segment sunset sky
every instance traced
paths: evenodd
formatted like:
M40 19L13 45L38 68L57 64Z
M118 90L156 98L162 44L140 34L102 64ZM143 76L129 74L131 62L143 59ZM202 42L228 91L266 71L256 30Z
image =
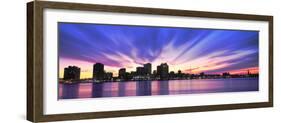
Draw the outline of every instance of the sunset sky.
M162 63L167 63L169 66L169 71L176 71L180 70L185 73L194 73L194 74L202 72L209 73L216 73L229 72L233 74L238 73L247 73L247 69L252 73L258 73L258 37L259 31L253 31L229 30L207 29L179 28L136 26L111 25L72 23L59 23L58 27L59 35L59 77L63 78L63 69L68 66L77 66L81 68L81 78L92 78L93 64L99 62L104 64L106 72L112 72L116 76L120 68L126 68L127 71L135 71L137 66L142 66L146 63L152 63L152 70L156 70L156 66Z

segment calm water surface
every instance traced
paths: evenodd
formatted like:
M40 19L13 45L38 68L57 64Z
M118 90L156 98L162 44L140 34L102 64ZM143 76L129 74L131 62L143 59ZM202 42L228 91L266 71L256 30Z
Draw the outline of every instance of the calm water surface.
M258 78L233 78L229 79L212 79L190 80L180 80L158 81L141 81L119 82L97 83L83 83L69 84L65 84L59 83L59 99L64 99L87 98L111 97L137 96L160 95L188 94L203 93L227 92L233 92L254 91L258 91Z

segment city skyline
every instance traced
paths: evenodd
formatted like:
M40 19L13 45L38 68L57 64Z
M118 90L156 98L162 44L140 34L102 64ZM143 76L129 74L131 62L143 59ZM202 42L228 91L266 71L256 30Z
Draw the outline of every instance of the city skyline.
M84 24L59 23L59 78L62 78L64 69L69 66L79 66L81 69L81 79L86 78L92 78L93 64L99 63L103 63L106 70L113 73L113 76L118 76L118 72L120 68L126 68L127 71L135 71L135 68L139 67L146 63L151 63L152 71L157 69L157 65L168 62L170 71L176 72L180 70L184 73L190 73L197 74L203 72L213 74L218 73L229 72L233 74L238 73L245 73L250 69L252 73L258 73L258 31L226 30L202 29L180 28L154 27L132 26L110 25Z
M109 72L104 69L104 64L100 63L97 63L93 65L93 67L92 78L87 78L86 79L97 80L106 82L107 81L117 81L116 78L119 81L140 80L160 80L181 79L198 79L198 77L207 77L211 79L218 78L226 76L230 76L230 78L234 77L235 78L252 77L256 77L260 74L259 73L253 72L249 68L247 71L246 69L244 73L238 73L232 74L234 73L227 72L212 74L207 73L203 72L195 74L191 73L187 73L183 72L179 69L178 71L169 71L169 65L166 63L162 63L158 65L156 70L151 69L152 64L150 63L143 64L143 66L141 67L137 67L136 66L135 71L127 71L126 68L119 68L117 76L113 76L113 72ZM64 69L64 73L63 78L59 78L65 80L71 80L76 81L81 79L85 79L85 78L80 78L81 69L77 66L69 66L65 68ZM178 76L180 75L181 77Z

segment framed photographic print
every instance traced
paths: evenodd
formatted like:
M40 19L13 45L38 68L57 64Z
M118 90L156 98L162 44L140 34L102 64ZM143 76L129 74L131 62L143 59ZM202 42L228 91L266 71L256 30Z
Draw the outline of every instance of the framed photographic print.
M114 117L146 115L191 112L250 108L267 107L273 107L273 16L226 13L148 8L71 3L35 1L27 4L27 53L27 119L34 122L39 122Z

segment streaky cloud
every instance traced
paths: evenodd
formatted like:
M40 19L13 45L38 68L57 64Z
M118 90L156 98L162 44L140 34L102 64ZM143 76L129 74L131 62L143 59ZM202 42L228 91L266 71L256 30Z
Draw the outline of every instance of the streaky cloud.
M146 63L152 63L154 70L160 63L167 63L171 66L171 70L176 71L180 69L187 71L193 68L198 68L193 70L195 72L206 72L213 73L253 67L258 67L258 41L259 31L235 30L210 29L167 27L137 26L119 25L93 24L75 23L59 23L59 59L70 59L80 61L85 61L85 63L93 64L99 62L103 63L112 71L117 72L119 67L132 68L129 70L134 70L136 67Z

